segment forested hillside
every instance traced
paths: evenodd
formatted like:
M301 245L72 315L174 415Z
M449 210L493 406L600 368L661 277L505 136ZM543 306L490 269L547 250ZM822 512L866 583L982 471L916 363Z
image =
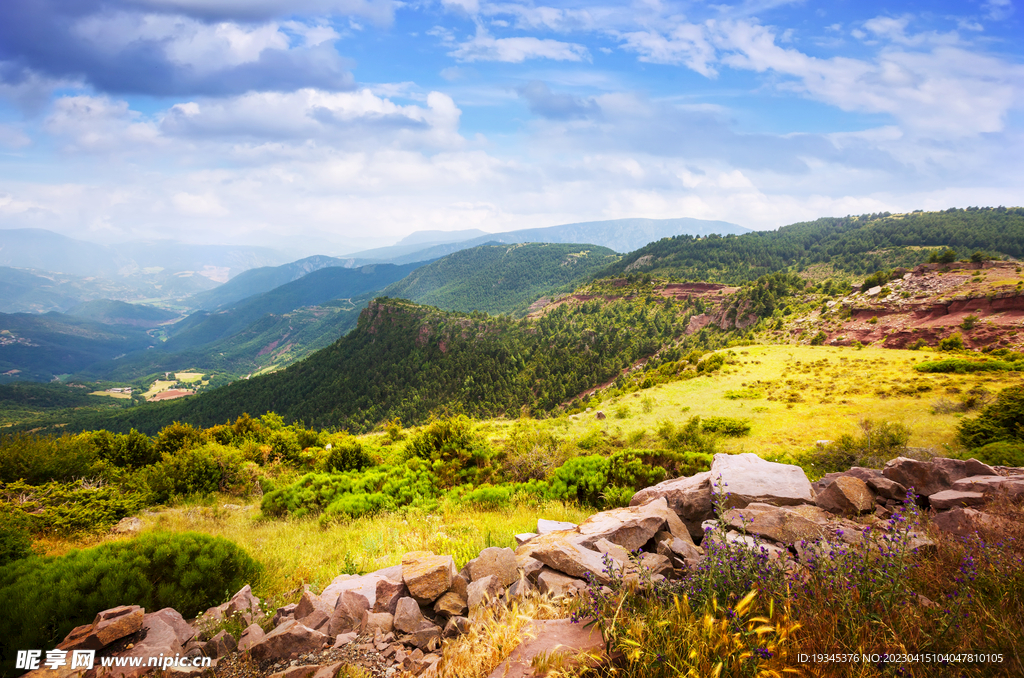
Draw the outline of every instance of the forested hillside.
M702 238L679 236L658 241L631 253L601 272L600 276L616 275L635 270L660 276L734 284L755 279L770 272L802 269L816 264L827 265L831 273L858 276L897 266L912 266L927 261L938 248L952 248L958 257L967 257L977 251L993 256L1024 257L1024 208L984 208L952 209L942 212L918 212L900 215L878 214L839 218L827 218L786 226L774 231L722 237L713 235Z
M425 266L386 288L383 295L407 299L444 309L464 312L481 311L493 314L524 311L528 305L542 295L572 291L576 284L591 277L595 272L616 260L619 256L608 248L591 245L569 244L531 243L521 245L491 244L460 251Z
M711 308L702 301L673 301L652 293L649 283L620 288L616 298L560 306L534 320L449 313L401 300L378 298L364 310L354 331L329 347L277 373L247 380L184 401L126 410L113 419L75 422L74 428L136 429L153 432L174 419L211 426L242 414L275 411L291 421L301 421L309 425L364 431L395 416L406 422L423 421L431 412L448 406L476 416L518 415L522 409L549 411L594 386L617 378L623 369L683 338L691 315ZM659 354L659 361L678 360L686 343ZM692 337L704 346L714 343L706 331Z

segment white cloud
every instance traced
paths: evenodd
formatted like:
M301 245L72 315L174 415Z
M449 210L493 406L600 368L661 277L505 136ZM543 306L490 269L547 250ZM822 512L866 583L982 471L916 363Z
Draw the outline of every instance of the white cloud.
M994 20L1002 20L1007 18L1014 13L1014 8L1011 0L987 0L983 3L983 7L987 10L987 18Z
M691 69L707 77L717 76L717 71L712 65L716 56L715 49L707 39L704 27L695 24L681 23L666 34L653 30L624 33L620 35L625 48L638 53L640 61L663 64L674 64L685 65Z
M382 25L391 24L396 6L403 4L394 0L123 0L124 4L146 8L166 13L178 13L208 19L212 18L233 19L244 21L257 21L275 17L302 14L345 16L360 16Z
M583 45L533 37L493 38L482 25L478 24L475 36L471 39L456 46L449 54L462 62L491 61L514 63L520 63L528 59L541 58L562 61L590 61L589 51Z
M209 192L200 195L180 192L172 196L172 202L180 213L189 216L218 217L228 216L230 212L224 208L216 196Z
M20 126L16 125L0 123L0 147L11 149L19 149L27 147L31 144L31 139Z
M114 100L107 97L94 97L82 95L61 97L54 102L53 109L44 122L47 132L65 141L67 150L95 152L118 152L133 149L148 149L160 143L159 132L155 124L147 120L139 113L130 109L127 102Z

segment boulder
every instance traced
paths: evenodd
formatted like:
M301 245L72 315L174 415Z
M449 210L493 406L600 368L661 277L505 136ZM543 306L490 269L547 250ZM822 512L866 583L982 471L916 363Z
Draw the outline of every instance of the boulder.
M361 576L339 575L332 582L320 595L321 600L332 610L335 606L338 598L343 591L350 590L364 596L371 605L375 606L377 584L382 578L397 582L402 582L402 569L400 565L396 565Z
M1005 477L1000 475L987 475L983 476L972 476L960 479L953 483L952 489L960 491L973 492L979 492L987 496L993 496L1000 493L1008 495L1012 499L1024 498L1024 477L1018 476Z
M204 650L207 656L215 658L222 658L236 651L238 645L234 637L225 630L222 630L206 643Z
M935 458L928 461L915 460L904 457L899 457L886 463L883 473L885 477L897 482L921 496L927 497L944 490L951 489L955 481L972 476L997 475L992 468L975 459L965 460L942 458Z
M642 566L649 571L653 575L659 575L666 576L671 575L673 568L671 561L667 556L656 553L642 553L640 562Z
M857 515L874 510L875 505L874 496L865 481L853 476L841 476L830 483L815 499L815 505L827 511L841 515Z
M452 587L448 590L461 596L465 599L468 595L468 580L460 575L456 575L452 581ZM518 558L517 560L517 571L518 569Z
M938 530L960 536L966 537L980 531L1005 529L1010 526L1008 521L972 508L956 508L938 514L931 518L931 524Z
M266 634L258 624L252 624L243 630L238 642L237 647L237 652L244 652L250 649L264 638Z
M524 636L526 639L509 655L508 659L492 671L487 678L522 678L535 675L533 661L539 657L546 657L549 665L556 662L567 668L579 665L581 661L589 663L587 657L603 657L605 652L605 644L597 624L574 623L568 619L551 620L533 621Z
M577 542L586 548L592 549L598 540L605 539L621 546L628 551L633 551L643 546L659 531L666 529L681 538L690 537L687 529L676 514L668 508L666 497L659 496L644 504L600 512L591 516L579 525L578 531L582 538Z
M606 539L601 539L594 545L597 551L603 554L606 554L616 561L620 568L630 568L632 564L627 550L621 546L611 542Z
M375 613L387 612L393 615L398 601L401 598L409 595L408 589L403 582L385 578L377 579L375 590L375 601L371 610Z
M405 641L424 651L430 651L437 648L440 643L442 629L436 625L428 622L419 629L408 636Z
M522 533L514 535L517 546L520 546L536 536L538 536L537 533Z
M954 489L940 491L928 497L931 508L941 511L959 507L967 507L978 506L984 504L986 500L985 494L981 492L962 491Z
M656 485L638 491L631 499L630 506L641 506L661 497L665 499L669 508L680 517L691 537L702 538L701 522L714 516L714 508L712 502L711 472L707 471L688 477L683 477L664 481Z
M320 649L322 645L328 641L328 637L324 634L309 628L292 619L286 621L269 633L265 637L250 648L250 656L259 661L274 659L286 659L293 653L301 654Z
M467 596L462 595L454 591L449 591L440 597L435 603L433 609L435 613L447 617L464 615L467 612L468 602Z
M301 621L316 610L323 610L329 612L332 608L322 601L319 596L307 590L302 595L299 601L296 605L293 611L294 618Z
M248 623L252 623L261 613L260 600L252 594L251 586L247 584L228 601L226 613L229 616L236 614L240 614Z
M335 636L356 629L361 625L364 613L371 609L369 602L364 596L350 589L341 593L328 623L328 635Z
M539 591L543 594L558 597L575 594L579 591L586 587L586 583L582 580L568 576L564 574L548 568L544 568L538 575L537 580L537 586Z
M528 555L550 567L572 577L583 578L589 573L602 583L607 583L609 579L600 553L584 548L576 542L581 536L574 532L554 532L541 535L522 546L517 551L518 556Z
M826 474L824 479L829 481L826 486L835 478L845 476L851 476L864 481L872 491L885 499L896 501L903 501L906 497L906 488L900 484L884 476L881 470L858 467L853 467L843 472Z
M741 509L730 509L723 514L723 519L727 524L751 534L758 535L783 544L792 544L798 541L816 539L825 536L825 530L822 524L793 509L760 503L752 503Z
M290 603L277 609L272 619L272 625L276 627L284 620L294 618L294 611L297 607L297 603Z
M156 620L160 620L172 628L178 643L183 646L194 637L196 636L196 631L187 623L179 612L172 608L168 607L143 616L143 628L149 628Z
M419 602L425 604L433 602L451 588L453 578L457 573L453 558L449 555L439 556L427 551L406 553L402 560L402 578L411 596Z
M515 552L508 548L490 547L482 550L478 556L468 562L466 568L470 576L468 581L472 582L491 575L497 576L503 586L508 586L518 578L518 567Z
M751 535L729 530L723 535L719 532L713 532L709 534L709 549L724 542L729 544L742 546L752 551L766 554L770 560L784 559L790 552L773 544L762 541Z
M516 557L518 566L526 578L534 582L537 575L545 566L542 562L528 555L519 555L518 552Z
M779 506L788 506L814 503L810 482L799 466L766 461L753 453L732 454L715 454L710 472L711 478L718 491L725 494L722 504L724 508L742 508L751 503L761 503Z
M124 517L110 530L115 534L133 534L137 533L141 530L142 524L141 520L136 517Z
M495 575L488 575L488 576L475 580L468 585L468 594L467 603L471 614L480 607L492 603L498 602L501 596L504 592L504 587L502 581Z
M127 678L151 673L153 669L145 665L150 657L168 656L173 657L184 653L184 648L178 637L189 633L182 628L184 621L177 612L167 607L161 612L144 615L141 629L144 633L144 637L117 655L121 657L142 657L142 665L138 667L116 667L104 671L105 675ZM206 649L215 643L211 642L206 644ZM229 642L233 648L234 642L232 637ZM174 613L169 614L166 610Z
M418 603L412 597L404 597L399 600L397 604L393 622L395 630L404 633L412 633L416 631L427 622L423 616Z
M56 648L69 651L78 650L99 650L120 639L137 632L142 628L144 609L136 605L120 606L102 611L96 615L92 624L75 628Z
M655 537L657 545L656 552L667 557L676 559L680 564L690 568L695 567L703 557L703 551L691 542L682 540L666 532L659 532Z
M360 635L367 634L373 636L378 631L383 634L393 631L394 627L394 616L386 612L375 613L371 611L364 614L359 630Z
M555 521L543 519L539 519L536 531L538 535L546 534L554 531L573 530L578 526L575 523L559 521Z

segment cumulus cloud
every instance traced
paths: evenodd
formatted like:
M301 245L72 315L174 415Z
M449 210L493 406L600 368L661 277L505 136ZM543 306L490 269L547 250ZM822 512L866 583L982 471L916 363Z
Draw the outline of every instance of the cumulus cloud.
M107 152L150 147L160 143L158 128L152 122L144 119L140 113L130 110L128 102L116 101L104 96L94 97L81 95L61 97L54 102L53 109L45 122L46 131L65 142L67 150L95 152Z
M619 35L624 47L639 54L639 60L646 62L664 64L684 65L708 78L718 75L713 65L716 57L715 49L706 36L705 28L699 25L687 23L681 23L665 34L654 30L629 32Z
M80 81L104 92L163 95L232 94L255 90L292 90L308 86L335 91L349 89L354 85L348 64L332 46L339 35L323 24L291 21L242 24L231 22L211 23L187 16L120 10L85 2L80 5L56 0L7 0L0 4L0 59L42 79ZM6 74L0 72L4 82L10 82Z

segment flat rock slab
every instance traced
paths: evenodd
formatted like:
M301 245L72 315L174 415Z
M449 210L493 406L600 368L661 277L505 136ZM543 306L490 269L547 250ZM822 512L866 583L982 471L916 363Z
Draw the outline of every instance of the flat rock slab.
M596 543L603 539L621 546L628 551L633 551L643 546L658 532L664 529L681 538L690 538L689 532L677 515L668 506L667 499L663 496L659 496L644 504L600 512L589 517L579 525L578 531L582 538L578 543L587 548L593 549Z
M711 472L707 471L692 476L670 479L639 491L631 499L630 506L639 506L650 503L663 496L668 507L679 516L692 538L701 538L703 534L700 523L714 516L714 507L712 501Z
M1014 499L1024 496L1024 477L1017 476L1006 477L999 475L986 475L984 476L972 476L960 479L953 483L952 489L961 491L978 492L988 495L1003 493Z
M281 659L289 657L293 652L300 654L320 649L323 644L327 642L328 636L305 626L294 620L287 620L267 635L250 649L251 656L259 661L270 659Z
M582 653L587 653L600 658L604 657L605 644L596 624L587 626L582 622L574 624L568 619L533 621L526 632L526 639L512 652L508 659L490 673L488 678L525 678L537 675L531 663L537 657L543 654L551 658L557 655L562 657L566 667L580 664Z
M510 548L490 547L482 550L477 557L469 561L465 568L470 575L469 580L474 582L491 575L498 577L503 586L508 586L518 579L518 566L515 552Z
M75 628L56 648L63 650L88 649L99 650L119 639L137 632L142 628L144 613L144 609L137 605L114 607L98 613L92 624Z
M979 531L1005 529L1012 526L1006 520L971 508L956 508L935 515L931 521L934 527L944 532L966 537Z
M929 501L931 508L940 511L947 510L959 507L967 507L978 506L984 504L986 500L986 494L979 492L961 491L952 489L942 491L934 494L929 497Z
M791 509L758 503L754 503L743 508L727 510L723 515L723 519L730 525L738 529L788 545L800 541L817 539L825 536L825 528L820 524Z
M710 472L712 481L717 491L726 495L723 502L724 508L742 508L751 503L764 503L779 506L787 506L814 503L811 485L802 469L797 466L766 461L752 452L733 455L715 454Z
M886 463L883 475L922 496L929 497L933 494L952 488L957 480L973 476L992 476L997 475L992 468L975 459L965 460L942 458L936 458L926 461L916 460L904 457L899 457Z
M362 576L340 575L334 579L330 585L320 594L321 601L331 609L335 607L339 596L343 591L351 590L365 597L371 606L375 606L376 598L377 582L382 579L386 579L396 582L402 582L402 569L400 565L396 565L373 572Z
M556 531L573 530L578 526L574 523L561 521L556 521L544 519L538 519L537 534L545 534Z
M541 562L549 567L572 577L583 578L589 573L602 583L607 583L610 579L605 567L601 553L585 548L578 543L582 536L574 532L564 531L541 535L517 549L517 556L528 556Z

